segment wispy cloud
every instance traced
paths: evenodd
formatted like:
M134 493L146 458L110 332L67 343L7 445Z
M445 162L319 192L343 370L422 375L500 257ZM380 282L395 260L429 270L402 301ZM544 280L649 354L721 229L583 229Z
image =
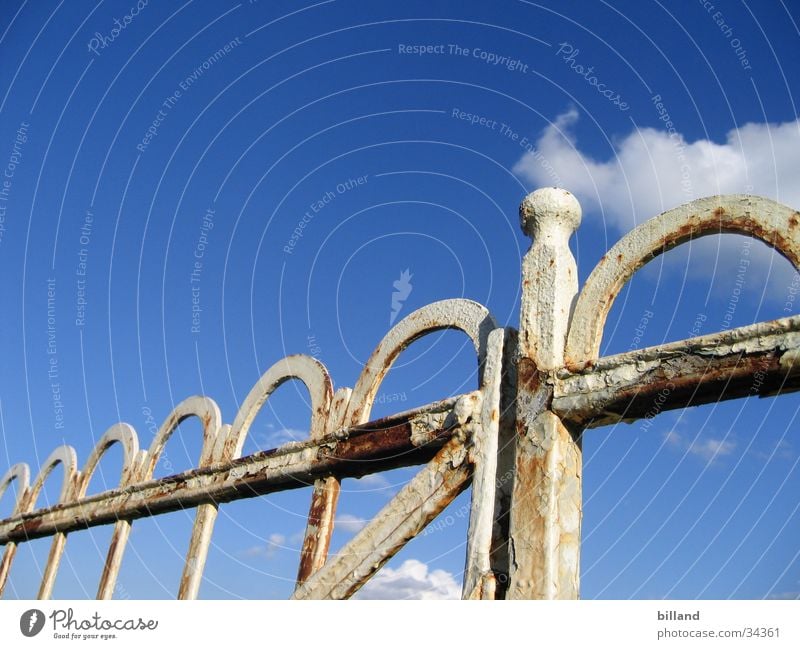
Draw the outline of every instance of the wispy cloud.
M796 600L800 599L800 591L791 591L787 592L773 593L767 596L767 599L772 600Z
M273 559L276 555L278 551L285 548L287 539L284 534L276 533L271 533L264 544L255 545L245 549L239 553L242 557L249 558L262 557L266 559Z
M790 442L785 439L779 440L774 449L763 450L753 451L753 455L759 460L763 461L776 460L774 459L781 460L792 461L796 458L796 454L794 448Z
M362 588L356 595L356 599L387 600L412 599L432 600L449 599L459 599L461 587L452 574L442 569L430 570L427 564L415 559L408 559L401 564L399 568L395 569L385 567Z
M277 429L269 427L265 430L250 434L258 447L265 450L279 447L289 442L302 441L307 440L309 436L310 431L290 428L281 428Z
M366 525L367 521L364 519L351 514L344 513L336 516L335 521L335 528L348 532L356 533L362 529Z
M702 438L696 437L692 439L682 435L673 429L666 434L666 440L667 444L678 450L701 458L707 462L711 463L734 452L737 447L736 441L732 439L722 439L706 437Z

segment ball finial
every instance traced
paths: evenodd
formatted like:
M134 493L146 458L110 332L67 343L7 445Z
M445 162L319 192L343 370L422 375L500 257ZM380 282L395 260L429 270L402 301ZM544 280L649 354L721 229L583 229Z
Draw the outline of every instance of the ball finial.
M580 204L573 194L560 188L549 187L539 189L526 196L520 206L520 219L522 230L532 238L544 228L566 229L570 235L576 231L581 222L582 212Z

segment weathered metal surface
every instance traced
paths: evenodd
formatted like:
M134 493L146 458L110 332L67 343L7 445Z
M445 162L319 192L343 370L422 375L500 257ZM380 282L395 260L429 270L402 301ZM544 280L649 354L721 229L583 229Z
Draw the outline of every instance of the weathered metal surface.
M512 503L510 542L511 546L511 579L507 599L576 599L579 594L579 562L581 511L581 452L579 440L568 431L557 416L546 410L537 416L517 448L517 470Z
M496 483L497 468L504 333L503 329L497 328L488 335L487 351L479 402L479 418L470 428L472 443L471 457L474 467L464 580L462 590L462 599L494 599L496 588L496 578L492 571L491 557L493 528L495 515Z
M216 464L156 480L149 480L33 512L19 514L0 522L0 544L48 536L58 531L69 532L91 526L112 523L121 518L130 520L191 507L204 503L222 503L237 499L307 486L317 479L334 473L341 478L356 477L392 468L417 465L429 461L453 434L455 424L451 413L457 399L452 398L363 425L346 428L320 439L289 443L277 449L260 452L222 464ZM433 431L426 443L420 445L417 434L421 427L428 427L438 421L442 427Z
M112 599L115 589L117 580L121 566L125 548L129 539L131 528L131 523L127 520L119 520L114 524L114 528L98 586L96 599L101 600L105 600Z
M16 481L16 488L17 496L15 502L14 510L19 509L26 495L30 482L30 470L27 464L23 463L18 463L11 467L0 479L0 501L3 498L8 488L12 482Z
M691 239L711 234L736 233L758 238L786 257L796 268L800 270L800 212L765 198L746 195L731 195L702 198L666 212L636 227L611 248L592 272L576 304L569 332L565 355L567 367L576 371L597 359L607 316L618 293L637 270L657 256Z
M497 469L495 477L495 499L491 545L491 573L494 581L495 599L504 599L508 588L510 570L509 537L511 504L516 464L516 415L517 409L516 364L518 356L518 335L516 329L506 327L503 354L500 393L500 420L498 430L498 450Z
M327 557L333 530L340 489L340 480L335 476L329 476L315 481L301 553L297 579L297 585L304 583L310 576L324 565ZM352 392L351 388L341 388L335 392L325 431L328 435L343 427L346 412Z
M191 538L177 595L177 599L196 599L201 583L214 525L218 512L218 506L213 503L202 503L197 508Z
M603 358L575 373L563 368L558 374L553 401L553 410L573 426L589 427L653 417L666 410L748 396L766 396L800 389L800 315Z
M410 540L419 533L460 493L467 487L472 473L472 465L468 462L467 432L462 428L473 417L479 418L479 412L474 409L479 399L478 392L461 398L455 409L458 417L459 433L450 439L436 455L340 552L295 591L292 599L341 599L350 597L376 572Z
M329 476L315 481L312 496L303 543L301 550L297 579L297 585L304 583L307 579L323 566L326 562L333 530L341 483L337 477Z
M582 210L576 199L564 190L550 188L539 190L525 198L520 208L521 227L534 241L522 264L523 295L521 308L517 373L517 428L516 469L512 496L509 538L510 560L510 582L505 597L509 599L572 599L578 597L581 506L581 453L578 436L570 433L549 409L557 370L563 366L563 354L572 302L578 290L576 263L569 249L569 239L580 224Z
M7 582L11 566L16 555L18 544L14 542L10 542L5 547L2 558L0 561L0 596L2 596L5 586Z

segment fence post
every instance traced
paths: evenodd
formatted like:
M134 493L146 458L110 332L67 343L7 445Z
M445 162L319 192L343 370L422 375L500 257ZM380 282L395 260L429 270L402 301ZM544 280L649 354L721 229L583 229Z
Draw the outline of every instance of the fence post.
M579 556L581 509L581 462L580 431L569 431L551 409L555 371L564 365L564 350L571 309L578 289L577 266L567 244L581 221L581 207L573 195L558 188L545 188L528 195L519 209L522 230L534 240L522 263L522 289L517 376L516 468L511 505L510 528L510 583L506 598L511 599L576 599L579 595Z

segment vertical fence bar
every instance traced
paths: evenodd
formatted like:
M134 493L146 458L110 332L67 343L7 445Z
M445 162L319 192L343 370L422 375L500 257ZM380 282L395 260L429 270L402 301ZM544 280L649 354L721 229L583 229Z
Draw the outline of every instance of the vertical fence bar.
M499 416L497 461L495 481L495 499L491 546L491 569L496 581L495 592L495 599L505 599L509 584L510 565L509 546L509 533L511 501L514 481L516 453L516 362L518 355L518 330L507 326L504 340L500 392L500 411Z
M472 484L472 495L467 544L465 574L461 599L495 599L498 580L492 570L491 556L497 485L496 480L498 457L498 433L500 412L504 330L498 327L488 335L487 351L481 390L481 403L479 421L473 424L473 463L475 467Z
M178 592L177 598L183 600L188 599L192 600L197 598L204 571L215 523L218 513L218 505L214 503L205 503L197 507L192 533ZM213 427L204 444L203 456L200 463L201 467L220 460L215 454L223 452L215 448L216 439L225 440L230 436L231 426L226 424L219 427ZM206 443L213 450L206 452Z
M333 475L315 481L309 511L308 520L301 552L296 585L298 587L325 564L328 555L340 490L340 480ZM320 429L317 436L332 432L344 425L344 420L352 392L351 388L340 388L335 393L324 430Z
M19 514L28 500L28 494L30 479L30 471L28 466L22 462L11 467L7 473L0 480L0 499L3 497L8 487L13 480L17 481L16 489L17 493L16 501L11 515ZM9 542L5 548L0 563L0 597L2 597L8 578L11 565L17 552L17 544L13 542Z
M56 448L45 462L29 494L30 502L26 505L33 508L45 481L57 464L62 464L63 474L62 485L59 498L59 504L65 503L73 499L77 492L77 487L80 475L77 469L77 459L75 451L72 447L64 445ZM57 574L66 544L67 533L58 532L53 535L53 539L37 596L37 599L43 600L51 598Z
M552 399L555 370L563 366L564 349L572 304L578 289L576 263L569 249L569 239L581 222L581 209L576 199L563 189L549 188L536 191L523 201L520 211L522 229L533 238L533 243L522 264L522 292L517 373L517 426L516 465L510 520L510 582L507 599L574 599L579 597L579 554L581 511L581 453L579 436L567 429L550 409Z
M51 598L53 589L55 584L55 580L60 564L66 544L67 534L59 532L54 535L39 590L37 595L37 599L44 600Z
M196 599L198 594L201 583L214 526L218 513L217 504L208 503L197 506L196 515L189 547L177 597L182 600L189 599Z
M119 520L115 524L108 552L99 583L96 599L101 600L107 600L112 599L117 579L121 566L122 557L131 531L131 522L127 520Z

